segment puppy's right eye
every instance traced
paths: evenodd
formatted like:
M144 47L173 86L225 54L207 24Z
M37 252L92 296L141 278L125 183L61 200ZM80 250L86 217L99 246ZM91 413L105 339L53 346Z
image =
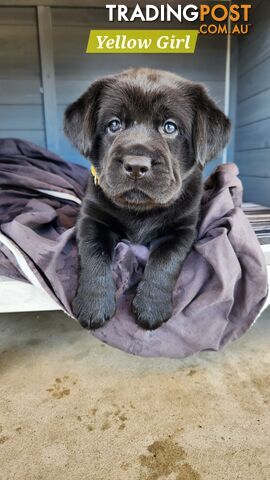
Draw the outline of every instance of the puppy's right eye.
M119 119L115 118L108 123L108 127L107 127L109 132L111 133L115 133L121 129L122 127L122 125Z

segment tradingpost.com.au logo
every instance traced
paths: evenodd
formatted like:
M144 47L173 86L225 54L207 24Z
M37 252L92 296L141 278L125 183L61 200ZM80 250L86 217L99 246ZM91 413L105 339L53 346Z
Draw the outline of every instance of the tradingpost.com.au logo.
M113 5L106 5L109 14L108 17L109 22L132 22L136 21L149 22L169 22L176 19L181 23L184 21L189 22L200 22L199 32L202 34L247 34L250 26L249 21L250 13L252 6L251 4L240 4L227 2L222 3L194 5L194 4L172 6L169 4L158 5L160 6L146 4L143 9L138 3L134 8L128 8L125 4ZM231 23L230 31L228 25L228 18Z
M146 4L143 8L138 4L132 9L123 4L109 4L105 7L108 13L108 22L110 26L116 21L124 24L129 23L129 27L136 21L136 25L141 22L152 22L160 27L163 21L167 25L172 21L179 21L179 27L183 24L190 25L191 29L185 30L180 29L176 30L147 30L143 29L133 30L129 28L114 30L91 30L90 33L86 53L191 53L195 52L198 35L246 35L249 31L251 26L249 22L252 4L238 4L225 1L221 3L213 3L196 5L192 4L172 6L170 4L154 5Z

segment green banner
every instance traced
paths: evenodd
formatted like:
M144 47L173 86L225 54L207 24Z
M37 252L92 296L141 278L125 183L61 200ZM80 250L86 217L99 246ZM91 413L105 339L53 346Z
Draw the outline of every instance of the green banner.
M89 53L149 53L194 53L197 41L198 30L91 30L90 33L86 52Z

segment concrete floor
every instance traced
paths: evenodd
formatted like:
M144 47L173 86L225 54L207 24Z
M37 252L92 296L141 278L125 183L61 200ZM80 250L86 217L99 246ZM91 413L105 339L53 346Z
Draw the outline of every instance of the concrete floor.
M73 320L58 312L0 315L0 480L43 480L207 480L270 480L270 310L268 310L248 334L219 353L203 353L183 361L136 358L102 344L77 325Z

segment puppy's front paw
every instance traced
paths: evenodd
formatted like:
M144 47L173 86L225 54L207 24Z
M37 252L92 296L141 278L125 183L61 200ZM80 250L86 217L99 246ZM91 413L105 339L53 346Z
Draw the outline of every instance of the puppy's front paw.
M138 285L137 293L133 301L132 308L133 306L133 311L136 317L136 323L144 329L153 330L160 326L170 318L173 309L172 302L172 293L160 289L156 286L152 286L143 281Z
M114 294L115 293L113 289L109 289L108 291L87 291L83 289L79 289L77 294L73 302L73 312L75 316L80 322L81 326L87 329L96 329L101 327L112 317L114 313L116 308Z

